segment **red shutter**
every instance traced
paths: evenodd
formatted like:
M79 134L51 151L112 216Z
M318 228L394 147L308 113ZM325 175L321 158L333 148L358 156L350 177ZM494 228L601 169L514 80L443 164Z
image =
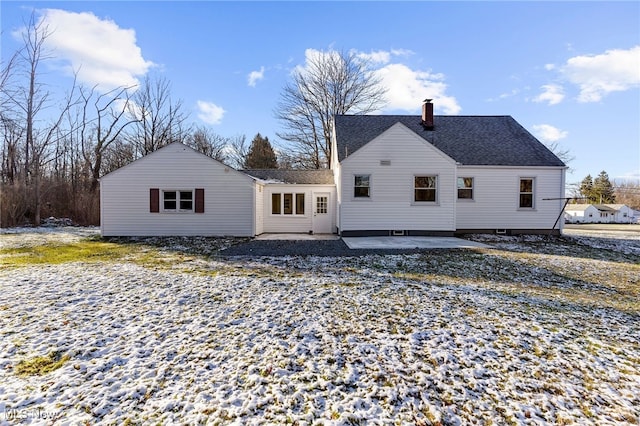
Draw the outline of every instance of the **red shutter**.
M195 189L195 213L204 213L205 209L204 208L204 189Z
M151 188L153 189L150 189L150 212L153 213L159 213L159 189L155 188Z

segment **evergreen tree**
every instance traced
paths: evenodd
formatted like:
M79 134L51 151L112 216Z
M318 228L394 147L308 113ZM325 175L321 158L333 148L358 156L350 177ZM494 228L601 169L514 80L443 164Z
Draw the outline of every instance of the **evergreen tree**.
M583 197L587 198L588 202L591 203L595 202L594 194L593 189L593 179L589 173L582 181L579 189L580 193Z
M277 168L277 157L267 137L262 137L259 132L253 139L245 160L244 168L249 169L273 169Z
M609 179L608 174L603 170L594 180L593 187L593 191L594 201L598 203L615 203L615 198L614 189L612 184Z

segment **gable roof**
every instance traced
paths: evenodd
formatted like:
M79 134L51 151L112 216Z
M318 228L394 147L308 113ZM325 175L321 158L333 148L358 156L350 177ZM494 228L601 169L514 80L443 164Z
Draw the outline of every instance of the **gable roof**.
M610 205L602 204L594 204L594 207L600 211L602 212L606 212L615 213L617 210L614 208L610 207Z
M311 170L295 170L273 169L250 169L241 171L255 178L272 182L294 184L334 184L333 172L329 169Z
M146 162L156 157L156 156L169 154L178 155L181 153L190 153L200 157L212 163L220 166L231 171L236 174L241 175L245 178L251 179L255 179L231 167L188 146L180 142L173 142L158 149L150 153L138 158L127 164L102 176L99 180L110 179L112 175L116 175L133 167L136 167L140 163Z
M589 207L593 207L592 206L591 204L567 204L565 208L565 210L576 211L584 211L588 209Z
M564 167L565 165L561 160L510 116L434 116L434 130L427 130L422 126L421 116L415 115L335 115L335 122L338 162L342 161L395 124L401 123L457 162L462 165L531 166L545 166Z

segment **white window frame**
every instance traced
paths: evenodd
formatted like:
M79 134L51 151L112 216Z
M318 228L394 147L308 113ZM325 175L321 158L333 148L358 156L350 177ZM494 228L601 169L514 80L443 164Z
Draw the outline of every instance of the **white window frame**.
M352 199L357 200L370 200L372 195L372 178L371 174L367 174L361 173L363 174L354 174L352 182L353 182L352 191ZM368 186L356 186L356 178L365 176L368 180ZM368 195L356 195L356 188L368 188Z
M536 206L535 198L536 188L536 181L535 177L527 176L523 176L518 178L517 188L518 192L517 202L518 210L535 210ZM531 192L521 192L521 185L523 180L531 180ZM524 194L531 194L531 206L522 206L521 197Z
M456 194L457 200L462 201L474 201L475 197L475 177L471 176L459 176L456 180ZM458 195L460 190L470 190L471 192L471 197L469 198L462 198ZM459 180L462 179L464 184L464 179L471 179L471 187L462 187L462 189L459 185Z
M417 205L437 205L439 202L439 175L435 174L417 174L413 176L412 189L413 187L412 196L412 204ZM426 190L431 189L435 191L434 197L434 201L424 201L416 200L416 190ZM416 178L435 178L435 188L430 188L416 187Z
M303 217L307 216L306 209L307 198L305 192L290 192L286 191L284 192L272 192L270 199L270 215L276 217ZM292 214L285 214L285 194L290 194L292 197ZM280 202L280 213L273 213L273 196L279 196ZM303 201L302 205L303 211L298 213L298 204L297 200L300 195L303 197Z
M161 211L167 213L195 213L195 191L192 189L162 189L160 202L162 207ZM165 207L167 201L174 201L171 199L167 200L165 197L165 194L173 192L176 194L175 203L176 201L176 209L169 209ZM191 200L191 209L181 209L182 195L184 193L190 193L191 195L190 202ZM185 197L185 201L187 201Z

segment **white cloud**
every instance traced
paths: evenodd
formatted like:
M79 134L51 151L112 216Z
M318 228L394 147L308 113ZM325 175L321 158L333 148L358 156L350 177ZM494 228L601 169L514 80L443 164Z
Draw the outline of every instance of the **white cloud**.
M550 105L554 105L559 103L565 98L563 87L559 85L555 84L548 84L541 87L543 92L532 100L535 102L546 102Z
M214 104L214 103L198 100L197 103L197 107L199 111L198 116L199 119L208 124L217 124L221 123L223 117L226 111L221 107Z
M388 64L374 72L380 79L387 90L386 97L388 104L386 110L402 110L413 111L420 108L423 100L427 98L434 99L435 108L447 114L459 114L461 108L454 97L446 95L447 86L444 82L444 74L434 74L428 71L414 70L403 64Z
M402 49L392 49L389 51L380 50L376 51L373 51L369 53L353 51L358 57L366 60L374 64L387 64L392 61L392 57L402 56L400 57L407 57L413 54L412 50Z
M248 78L248 85L252 87L256 86L257 81L262 80L264 77L265 66L261 66L259 71L253 71L249 73Z
M553 126L546 124L541 124L539 125L533 125L532 129L534 133L542 142L546 143L555 142L566 137L568 134L568 132L559 129Z
M387 101L385 111L400 110L414 112L420 109L425 98L430 98L434 100L436 110L448 114L457 114L462 110L455 98L446 94L447 85L443 82L445 78L443 74L432 73L428 71L415 70L404 64L395 62L395 57L413 55L412 51L401 49L394 49L389 51L378 50L367 53L353 50L349 52L360 58L370 61L375 75L380 78L382 84L387 90L385 97ZM303 73L308 70L311 64L316 63L321 55L338 55L338 51L330 50L325 52L314 49L306 49L305 54L305 64L296 66L296 70Z
M387 64L391 59L391 52L385 51L373 51L369 53L359 52L357 56L370 62L376 64Z
M577 56L569 59L561 68L562 74L572 83L577 85L580 89L580 93L578 97L578 102L597 102L610 93L617 91L624 91L634 88L640 87L640 45L627 50L616 49L607 51L602 54Z
M614 177L616 181L628 182L638 184L640 184L640 171L632 171L619 176Z
M131 86L139 84L138 77L145 75L154 64L144 59L140 48L136 43L135 30L120 28L114 21L101 19L91 13L86 12L80 13L70 12L58 9L46 9L41 11L41 15L39 23L47 27L50 32L47 42L52 51L52 55L61 63L64 70L69 73L77 72L79 82L91 85L99 85L99 90L106 91L121 86Z

